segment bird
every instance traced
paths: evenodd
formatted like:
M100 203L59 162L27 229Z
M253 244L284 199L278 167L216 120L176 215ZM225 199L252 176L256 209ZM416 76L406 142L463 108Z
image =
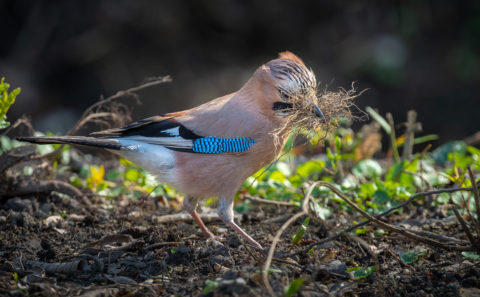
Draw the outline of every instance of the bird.
M206 237L216 238L203 222L197 212L198 203L203 198L218 197L218 207L217 212L220 219L239 234L250 244L260 250L264 248L234 221L234 198L243 181L278 158L292 129L289 119L296 111L297 102L314 117L326 121L325 116L318 106L315 96L317 85L315 74L304 64L303 60L291 52L280 52L278 57L260 66L239 90L212 100L191 109L154 116L135 122L126 126L92 133L88 136L58 136L18 137L17 140L40 144L69 144L102 148L129 160L156 176L157 180L169 184L184 194L183 207L194 219Z

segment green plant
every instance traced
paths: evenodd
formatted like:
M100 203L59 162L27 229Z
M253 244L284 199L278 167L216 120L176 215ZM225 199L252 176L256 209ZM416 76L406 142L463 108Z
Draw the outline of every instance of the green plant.
M290 297L294 296L300 289L303 284L304 280L301 278L295 278L284 290L284 292L285 296Z
M353 277L356 279L360 279L368 277L371 273L377 270L376 266L370 266L366 268L358 267L352 267L347 269L346 272L353 272Z
M16 96L21 92L20 88L15 89L9 93L10 84L6 83L4 77L2 77L0 81L0 129L8 128L7 127L11 124L5 119L7 119L6 114L11 106L15 101Z

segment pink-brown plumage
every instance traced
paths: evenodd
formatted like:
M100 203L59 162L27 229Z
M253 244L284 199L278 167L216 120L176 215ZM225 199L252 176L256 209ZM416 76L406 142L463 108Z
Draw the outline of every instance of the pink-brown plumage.
M311 96L315 96L316 82L313 73L305 67L303 61L290 52L283 52L279 58L259 67L252 76L239 91L216 99L191 109L146 119L122 128L108 130L94 133L94 137L26 137L21 140L39 143L69 143L100 146L104 142L106 148L135 162L157 176L160 180L171 184L186 195L184 202L185 208L198 223L203 232L209 237L213 236L200 219L196 211L198 199L215 196L219 198L218 212L221 219L234 229L256 247L262 249L260 245L233 222L233 199L239 187L245 179L273 161L280 154L291 128L288 124L289 116L293 107L289 100L294 97L312 103L311 109L319 118L324 116ZM244 138L255 143L242 152L206 153L195 151L193 145L194 141L207 137L214 137L220 141Z

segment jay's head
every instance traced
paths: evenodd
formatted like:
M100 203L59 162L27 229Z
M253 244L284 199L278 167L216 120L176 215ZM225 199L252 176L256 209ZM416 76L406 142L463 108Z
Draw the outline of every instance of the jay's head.
M258 69L254 76L258 78L264 95L261 99L262 112L273 117L278 121L286 123L287 122L294 124L300 119L304 120L307 118L313 119L319 123L325 123L327 120L323 112L319 107L319 100L317 97L317 85L316 78L312 70L308 69L300 58L290 52L283 52L279 54L279 58L270 61Z

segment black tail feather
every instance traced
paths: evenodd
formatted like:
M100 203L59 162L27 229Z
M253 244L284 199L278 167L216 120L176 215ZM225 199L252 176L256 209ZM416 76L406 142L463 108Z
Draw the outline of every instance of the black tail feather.
M39 137L19 137L15 138L19 141L22 141L39 144L70 144L87 146L104 148L108 149L121 150L122 146L117 141L113 139L101 138L88 137L76 136L41 136Z

